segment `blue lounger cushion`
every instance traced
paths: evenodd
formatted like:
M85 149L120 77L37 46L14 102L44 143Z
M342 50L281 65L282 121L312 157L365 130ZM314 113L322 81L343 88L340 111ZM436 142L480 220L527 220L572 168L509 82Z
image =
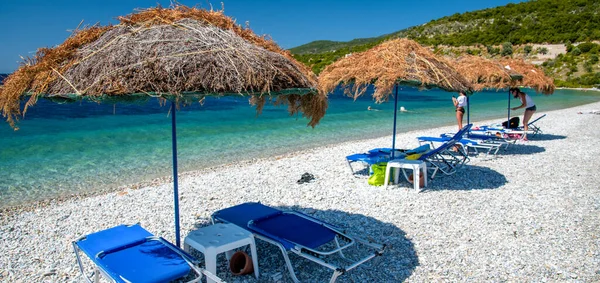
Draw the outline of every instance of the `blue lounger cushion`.
M278 241L288 250L294 248L298 244L312 249L316 249L325 244L334 240L336 233L320 224L297 215L280 212L280 213L252 221L248 226L253 231L269 237Z
M137 224L132 226L122 225L91 234L78 240L74 244L89 257L92 262L117 282L168 282L186 276L190 271L190 267L180 254L174 251L171 244L154 236Z
M232 223L240 227L247 229L248 223L252 220L263 218L281 212L280 210L267 206L263 205L259 203L248 202L220 210L213 214L213 218L219 219L227 222Z
M413 149L406 151L405 154L408 155L422 153L426 152L430 150L430 146L427 144L425 144Z
M112 250L116 248L133 244L146 239L148 237L153 235L139 225L128 226L126 225L121 225L88 235L77 241L77 244L84 253L91 257L95 257L100 252L108 250Z
M363 153L359 153L357 154L353 154L346 157L346 159L350 162L364 162L371 165L374 164L381 162L387 161L386 157L381 155Z
M328 228L324 227L320 224L297 215L285 213L280 210L266 206L260 203L244 203L239 205L224 209L215 213L213 217L220 220L232 223L256 233L263 235L279 242L288 250L293 248L296 243L311 248L316 248L328 242L333 240L336 234Z

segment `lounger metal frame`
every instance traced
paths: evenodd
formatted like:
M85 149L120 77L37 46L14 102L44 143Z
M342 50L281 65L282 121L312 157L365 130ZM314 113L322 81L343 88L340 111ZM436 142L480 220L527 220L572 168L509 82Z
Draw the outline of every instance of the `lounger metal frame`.
M432 180L439 171L446 175L452 175L461 167L470 160L464 146L456 146L458 142L463 136L471 128L472 124L467 124L451 138L436 148L422 155L417 159L427 162L427 169L432 172L428 174ZM406 172L403 170L404 177L408 179Z
M490 155L496 155L500 148L504 144L494 142L490 140L488 141L474 139L468 138L463 138L458 142L465 147L466 154L469 154L471 149L475 155L478 155L480 152L485 153L486 157ZM447 141L451 138L448 134L443 134L439 137L418 137L419 144L430 144L433 149L436 143L443 143Z
M353 269L375 257L382 255L386 245L377 244L357 237L351 237L334 226L304 214L294 211L281 211L281 213L288 214L293 214L326 227L337 234L334 239L336 248L326 251L317 250L295 243L295 246L289 250L295 254L318 264L332 270L333 273L329 281L331 283L335 282L339 276ZM279 242L268 237L255 232L258 231L269 236L269 233L253 225L254 220L248 221L248 227L241 227L245 229L249 228L255 237L278 247L282 253L287 267L291 277L294 282L300 282L296 275L290 259L288 255L288 250ZM356 261L349 259L344 255L343 250L356 244L357 243L362 244L374 249L372 253L365 257ZM352 263L344 268L325 261L323 258L334 254L338 253L340 257ZM220 222L227 222L226 220L217 217L213 214L211 218L213 223ZM346 243L340 246L340 240ZM277 237L275 234L270 237Z
M541 129L536 125L534 124L537 122L541 119L545 117L548 114L544 114L539 117L528 123L528 126L533 132L532 136L534 136L540 133L543 133Z
M451 175L455 173L463 165L469 161L469 158L465 151L464 147L455 147L457 141L453 140L450 140L443 145L435 149L436 153L421 159L427 162L427 166L428 170L433 172L427 174L433 179L436 175L438 171L446 175ZM456 151L452 151L453 147Z

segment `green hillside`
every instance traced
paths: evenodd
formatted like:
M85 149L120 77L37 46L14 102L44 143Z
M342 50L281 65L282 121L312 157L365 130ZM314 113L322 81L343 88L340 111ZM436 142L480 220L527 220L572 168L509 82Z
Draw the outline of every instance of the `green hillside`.
M312 68L316 73L320 73L324 67L347 54L366 50L390 38L407 37L429 46L436 46L436 51L448 55L458 55L462 53L480 54L489 57L510 55L528 57L544 51L531 49L532 43L570 43L600 40L600 0L532 0L526 2L459 14L441 18L422 25L413 27L380 37L357 39L348 42L318 41L290 49L296 58ZM550 63L545 65L547 71L561 81L566 82L582 75L580 71L582 64L587 64L583 69L594 73L593 77L600 77L593 72L597 71L597 63L590 66L589 59L568 59L575 56L570 52L559 60L567 59L568 63L557 66ZM565 65L570 65L570 71L563 71ZM590 54L583 54L586 58Z
M335 51L340 49L349 48L356 46L364 45L375 42L379 42L385 37L378 37L374 38L355 39L347 42L333 41L324 40L314 41L307 44L292 48L289 50L294 54L308 54L321 53Z
M478 44L493 45L500 44L507 41L513 44L540 43L555 43L580 42L600 39L600 1L594 0L537 0L477 11L458 14L432 21L422 26L413 27L404 33L400 32L398 36L406 36L423 44L434 45L440 44L457 46Z

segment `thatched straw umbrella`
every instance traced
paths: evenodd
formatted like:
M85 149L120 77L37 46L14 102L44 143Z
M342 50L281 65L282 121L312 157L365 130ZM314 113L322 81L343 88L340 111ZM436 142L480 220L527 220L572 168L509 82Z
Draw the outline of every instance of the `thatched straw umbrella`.
M392 159L395 145L398 89L398 85L407 85L425 88L437 87L448 91L457 92L462 91L471 93L471 84L453 68L449 62L435 55L428 49L409 39L396 39L385 42L366 51L343 58L326 67L319 77L319 90L323 93L329 93L340 85L345 88L345 93L356 98L363 94L369 85L373 84L375 88L373 96L377 102L387 101L395 86L395 99L394 122L392 149Z
M484 89L496 89L496 90L508 88L514 85L518 81L524 77L515 71L504 67L503 65L496 61L490 60L479 56L465 55L454 60L453 65L458 72L462 75L472 84L474 91L480 91ZM470 99L467 97L467 123L470 123Z
M507 69L512 70L522 75L523 77L521 81L517 81L513 83L513 87L518 85L526 87L533 88L537 92L547 95L553 94L555 87L554 82L552 78L547 76L542 69L533 64L528 63L521 59L503 58L498 61Z
M513 82L513 86L520 86L532 88L537 92L545 95L549 95L553 93L555 89L555 86L552 78L548 77L543 70L532 64L526 62L522 59L504 58L498 61L507 69L515 71L523 76L522 80L516 81ZM507 124L509 124L510 118L510 105L511 95L509 91L508 97Z
M153 8L119 18L120 24L113 26L96 26L77 31L62 44L54 48L43 48L6 79L4 87L0 92L0 109L10 125L14 127L19 115L24 114L40 97L65 100L77 100L86 99L97 101L120 99L129 100L133 98L151 96L171 101L173 144L175 219L176 242L179 246L179 222L176 143L176 105L208 95L248 95L260 111L267 100L287 104L290 115L300 112L310 120L309 125L314 127L324 114L327 106L326 96L316 93L316 76L306 67L292 58L288 52L281 49L272 41L256 35L249 29L241 27L220 11L210 11L182 6L176 6L168 9ZM21 100L28 97L28 101L22 110L20 104Z
M514 85L514 82L523 79L522 75L515 71L504 67L501 63L478 56L470 55L463 55L454 61L453 67L471 83L474 91L480 91L486 88L497 89L501 89L508 88Z

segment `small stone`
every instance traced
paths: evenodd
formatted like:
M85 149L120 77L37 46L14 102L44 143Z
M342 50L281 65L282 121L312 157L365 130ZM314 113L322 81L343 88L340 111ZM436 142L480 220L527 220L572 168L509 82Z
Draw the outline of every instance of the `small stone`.
M49 269L44 272L42 276L43 277L54 275L56 275L56 269L52 268L53 269Z

